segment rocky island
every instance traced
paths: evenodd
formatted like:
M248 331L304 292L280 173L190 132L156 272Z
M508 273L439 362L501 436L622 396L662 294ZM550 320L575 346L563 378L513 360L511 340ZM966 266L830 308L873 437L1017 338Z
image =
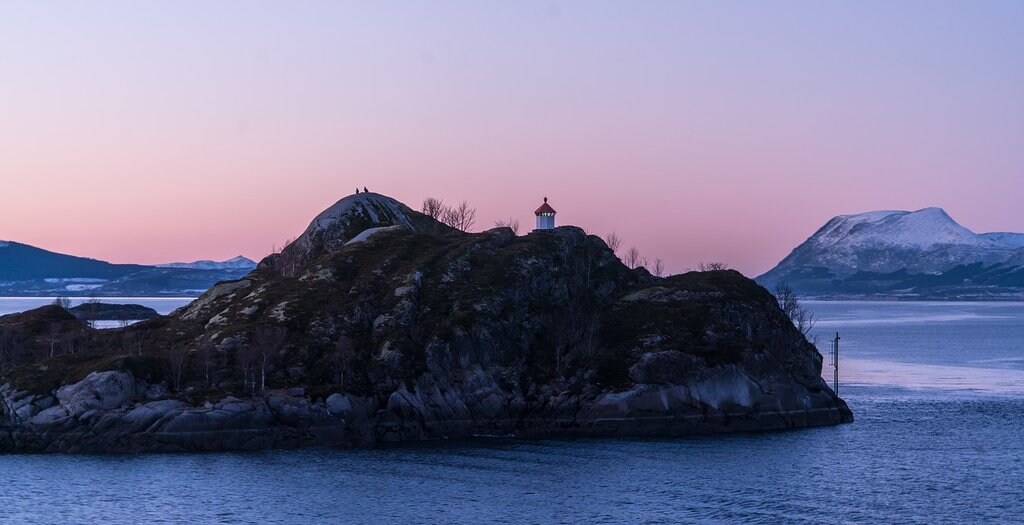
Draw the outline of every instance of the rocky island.
M117 330L93 330L57 305L0 318L0 452L111 452L229 450L316 445L354 446L388 442L480 437L666 436L808 427L853 421L851 411L820 377L822 358L765 289L735 271L694 272L662 278L625 266L600 238L570 226L518 236L505 227L472 234L457 231L386 196L366 192L345 198L316 217L301 236L242 279L219 283L189 305L171 314Z

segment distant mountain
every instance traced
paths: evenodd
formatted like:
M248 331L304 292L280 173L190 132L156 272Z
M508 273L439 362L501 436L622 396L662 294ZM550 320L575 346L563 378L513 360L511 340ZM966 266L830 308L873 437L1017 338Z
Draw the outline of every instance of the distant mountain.
M146 268L145 266L129 264L113 264L99 260L56 253L28 245L10 241L0 242L0 282L43 279L78 280L84 282L94 280L113 280Z
M917 211L878 211L834 217L774 267L756 280L770 288L784 281L801 294L823 296L863 296L907 298L974 299L1024 298L1024 234L1003 232L977 234L959 224L940 208L927 208Z
M0 246L0 296L43 296L56 295L79 296L128 296L135 295L158 296L192 296L200 294L219 281L237 279L251 271L256 264L246 258L236 258L221 264L226 266L205 268L197 262L195 267L159 267L131 264L115 264L98 260L57 253L13 241L1 241Z
M201 260L187 263L183 262L177 262L157 265L157 267L166 268L179 268L209 270L253 270L257 265L257 263L243 256L238 256L228 260L219 262L210 260Z

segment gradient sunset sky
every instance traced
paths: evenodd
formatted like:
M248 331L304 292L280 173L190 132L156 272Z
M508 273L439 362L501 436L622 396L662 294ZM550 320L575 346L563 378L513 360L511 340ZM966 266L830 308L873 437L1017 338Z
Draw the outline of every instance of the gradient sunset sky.
M0 237L58 251L119 262L151 263L244 255L257 259L302 231L313 216L358 186L396 197L416 209L425 196L469 201L478 208L477 231L513 215L528 229L544 195L558 211L558 224L574 224L601 235L612 231L677 272L705 261L723 261L751 276L762 274L833 215L879 209L914 209L938 205L974 231L1024 231L1024 1L781 2L133 2L25 2L0 2Z

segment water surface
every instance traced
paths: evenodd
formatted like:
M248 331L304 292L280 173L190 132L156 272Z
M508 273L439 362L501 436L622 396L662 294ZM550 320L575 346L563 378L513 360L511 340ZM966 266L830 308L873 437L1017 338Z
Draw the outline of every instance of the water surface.
M0 494L0 520L15 523L840 523L1024 523L1024 387L1021 378L1023 305L1002 303L809 303L819 320L815 333L821 342L838 330L842 336L843 394L858 418L854 424L790 432L667 440L592 440L496 441L356 450L323 449L230 454L103 456L0 456L5 485Z

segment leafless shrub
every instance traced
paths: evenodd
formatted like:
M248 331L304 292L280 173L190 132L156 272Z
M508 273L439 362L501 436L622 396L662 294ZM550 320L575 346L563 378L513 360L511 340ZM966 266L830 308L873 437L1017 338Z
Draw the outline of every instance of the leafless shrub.
M48 357L53 358L64 334L61 324L57 322L53 322L48 325L46 335L46 340L49 346Z
M421 209L422 213L434 219L439 220L446 210L446 206L444 205L443 200L432 197L424 199Z
M641 256L639 250L634 246L628 249L624 257L623 261L629 269L634 269L638 267L641 260Z
M72 303L71 299L65 296L60 296L55 298L52 304L63 308L68 311L71 307L71 303Z
M781 309L801 333L805 336L811 331L816 323L813 313L809 312L799 301L797 296L791 286L786 283L780 283L775 287L774 294Z
M179 391L181 386L182 377L188 360L188 352L183 349L174 348L168 356L168 361L170 374L174 391Z
M665 268L662 259L656 257L654 264L653 271L654 275L658 277L662 277L664 273Z
M345 389L345 379L348 372L348 362L355 346L352 339L343 333L336 342L331 357L331 362L334 369L335 380L339 387Z
M520 225L518 219L510 217L511 218L495 221L495 227L506 227L512 230L514 234L519 235Z
M608 247L615 253L617 253L622 244L622 240L615 232L611 232L606 236L604 240Z
M196 349L196 371L200 374L204 385L210 386L210 371L214 354L216 349L212 341L209 337L204 337L200 342Z
M283 347L287 337L287 329L277 326L258 327L255 332L251 346L253 350L253 390L256 389L256 379L258 374L259 384L258 388L261 393L266 387L266 375L271 361Z
M134 355L141 356L144 347L145 341L142 333L125 330L122 334L122 343L123 349L128 356L132 356Z
M446 207L440 219L440 221L450 227L466 232L472 227L475 222L476 214L476 209L471 207L467 201L463 201L454 207Z
M727 270L730 268L725 262L705 262L699 263L698 267L698 271L704 272L715 271Z

